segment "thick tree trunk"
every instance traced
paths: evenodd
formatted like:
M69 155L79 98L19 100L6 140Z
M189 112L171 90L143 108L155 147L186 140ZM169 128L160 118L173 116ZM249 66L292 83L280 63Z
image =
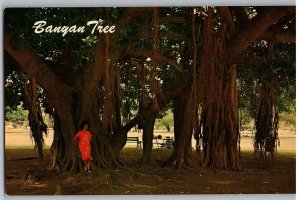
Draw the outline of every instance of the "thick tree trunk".
M196 162L192 158L192 149L191 145L192 135L192 131L194 120L195 106L197 105L195 97L196 92L196 88L192 88L195 84L197 56L197 51L195 33L195 27L194 8L188 8L185 15L185 23L189 25L193 22L192 27L194 46L194 55L189 51L189 47L190 46L186 45L183 50L183 57L182 61L184 70L190 70L191 67L190 60L193 59L193 67L194 71L193 84L187 89L181 93L178 97L174 98L174 134L175 138L174 149L171 155L168 160L163 163L163 166L172 166L177 169L182 169L180 168L188 169L191 167L195 168L197 166Z
M59 121L59 129L58 133L61 133L63 140L63 146L57 146L57 148L63 148L63 150L57 149L64 154L59 156L60 162L54 161L58 158L54 158L55 160L51 163L60 163L60 166L52 166L51 169L56 169L60 167L63 171L68 171L75 173L83 171L81 160L81 156L77 144L73 141L73 137L79 129L79 126L82 120L88 120L90 124L89 128L92 134L92 152L94 167L110 168L116 163L114 154L109 143L109 136L106 132L104 126L100 120L99 115L99 108L97 102L99 81L101 77L101 73L93 70L99 70L103 69L103 64L99 63L86 74L82 77L85 79L89 76L93 79L90 81L85 80L80 90L70 94L68 90L63 93L66 95L65 101L61 101L54 99L51 103L54 105L57 117ZM101 55L101 51L105 57L102 60L108 59L107 55L108 47L107 48L108 42L103 42L101 45L97 43L96 48L96 52ZM102 58L97 58L98 62Z
M83 171L81 156L77 143L73 139L74 135L78 129L78 125L74 121L73 116L80 115L79 111L80 109L75 109L71 114L65 113L62 117L58 114L54 115L55 122L54 131L54 137L53 144L51 150L53 157L51 165L49 166L51 170L55 170L70 171L71 173L75 173ZM89 129L92 134L92 142L91 140L93 163L93 170L96 170L96 168L110 168L121 165L120 163L115 155L110 143L110 135L105 130L104 126L99 117L98 112L97 105L97 101L96 96L92 102L89 116L87 118L89 122Z
M145 118L144 122L143 133L142 141L143 143L143 155L140 162L140 166L143 167L158 166L156 162L157 161L154 161L152 152L153 142L153 134L156 115L147 115Z
M184 125L186 122L184 119L184 113L185 115L187 105L186 104L186 100L184 97L187 97L186 94L183 97L183 95L179 97L174 99L174 133L175 139L173 155L170 156L175 158L172 162L173 165L174 163L176 168L181 168L183 163L184 163L184 157L185 141L185 137L188 137L184 131L183 129Z
M124 163L119 159L119 155L116 155L114 151L110 142L111 138L111 134L104 129L104 125L100 119L97 110L97 99L95 95L93 102L91 110L89 119L90 119L91 126L91 130L95 137L92 141L93 155L95 158L95 162L94 162L96 166L104 168L108 168L117 167Z
M191 167L197 167L197 163L193 160L191 155L192 153L191 141L192 137L192 120L191 116L192 114L189 109L191 97L191 90L189 89L174 99L174 133L175 139L174 148L172 153L168 160L163 163L163 167L172 166L176 169L183 169L181 168L187 169Z
M88 116L82 114L83 110L79 105L82 105L82 101L86 101L88 99L80 99L75 95L69 96L69 100L74 103L68 104L64 102L51 102L57 104L62 104L63 109L55 107L52 116L54 120L54 134L53 143L51 148L52 156L52 160L49 167L50 170L58 170L66 172L76 173L84 170L83 169L81 159L81 155L79 151L78 145L73 139L74 136L79 129L79 126L82 119L88 119ZM91 131L94 137L93 131Z
M220 168L240 169L239 150L238 142L239 138L238 117L237 111L236 80L236 71L235 66L232 66L230 70L229 77L224 76L220 82L216 81L215 84L216 91L210 91L216 94L206 105L202 107L202 116L201 114L203 140L204 152L204 160L203 164L205 167Z
M61 131L63 135L64 141L64 147L63 145L65 155L63 157L62 163L63 165L62 170L65 171L71 171L69 172L74 173L78 172L79 168L79 154L77 145L73 140L73 136L76 134L77 126L74 122L73 113L71 108L69 112L64 112L62 117L58 109L58 119L59 117Z
M201 123L203 139L204 155L203 165L206 167L217 168L226 168L239 169L240 167L238 140L239 140L238 116L237 105L237 99L236 66L226 64L227 55L226 53L224 44L228 30L227 23L223 22L216 33L213 28L213 16L212 9L208 7L207 16L204 22L204 27L205 41L203 45L202 61L200 70L199 91L201 97L200 101L201 109Z

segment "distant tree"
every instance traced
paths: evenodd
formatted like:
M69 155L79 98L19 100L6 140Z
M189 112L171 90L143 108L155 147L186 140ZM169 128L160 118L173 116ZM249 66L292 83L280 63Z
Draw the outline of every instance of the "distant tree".
M13 123L13 127L14 126L19 123L22 122L22 123L27 121L28 115L28 111L23 109L22 105L18 105L18 106L14 108L8 107L10 106L5 107L5 120Z
M173 118L172 114L170 110L168 110L165 115L166 116L161 117L163 118L157 119L157 125L159 126L163 126L167 129L168 133L170 131L172 126L173 126Z

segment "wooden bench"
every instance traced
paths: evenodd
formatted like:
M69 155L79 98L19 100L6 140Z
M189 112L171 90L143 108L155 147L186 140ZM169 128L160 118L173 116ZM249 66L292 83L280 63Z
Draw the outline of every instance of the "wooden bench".
M140 141L138 137L127 137L127 142L130 143L137 143L137 148L141 148L142 142L143 141Z

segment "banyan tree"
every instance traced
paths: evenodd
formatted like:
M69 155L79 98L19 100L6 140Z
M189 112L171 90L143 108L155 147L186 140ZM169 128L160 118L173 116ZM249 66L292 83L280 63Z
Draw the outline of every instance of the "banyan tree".
M174 130L175 146L171 155L161 166L180 168L187 168L201 166L193 159L191 142L193 135L201 136L203 143L203 167L240 169L237 75L237 68L241 65L267 65L267 59L248 50L255 41L267 40L275 43L280 41L291 43L295 42L294 33L282 28L288 22L281 19L295 15L295 7L180 7L171 8L105 8L79 9L73 8L9 9L5 9L5 20L4 47L6 64L12 65L14 70L24 74L27 78L25 82L26 94L30 107L30 125L38 148L42 149L42 135L44 125L41 116L41 108L52 116L54 124L54 139L51 147L52 159L49 169L75 173L82 170L76 145L72 139L82 120L88 120L93 137L92 144L93 164L98 168L112 168L124 164L120 155L121 151L126 144L128 131L136 125L143 129L143 155L139 162L141 166L159 166L152 154L152 144L154 125L157 115L168 105L172 105L174 112ZM54 33L35 34L31 29L35 21L43 18L49 23L62 25L64 17L72 18L71 23L84 23L88 20L101 18L106 25L115 25L116 29L114 33L91 34L87 31L81 34L69 34L64 37ZM43 104L37 101L36 86L44 95Z

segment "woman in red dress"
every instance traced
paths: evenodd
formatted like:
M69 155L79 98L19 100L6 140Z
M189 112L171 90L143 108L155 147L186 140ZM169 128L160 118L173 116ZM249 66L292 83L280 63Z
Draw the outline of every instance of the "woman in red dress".
M82 130L78 131L74 137L74 141L77 141L79 144L79 148L81 153L82 159L84 162L84 169L89 172L91 172L91 160L93 160L92 156L91 155L91 147L90 143L92 136L90 132L88 130L88 123L87 121L83 121L81 125Z

